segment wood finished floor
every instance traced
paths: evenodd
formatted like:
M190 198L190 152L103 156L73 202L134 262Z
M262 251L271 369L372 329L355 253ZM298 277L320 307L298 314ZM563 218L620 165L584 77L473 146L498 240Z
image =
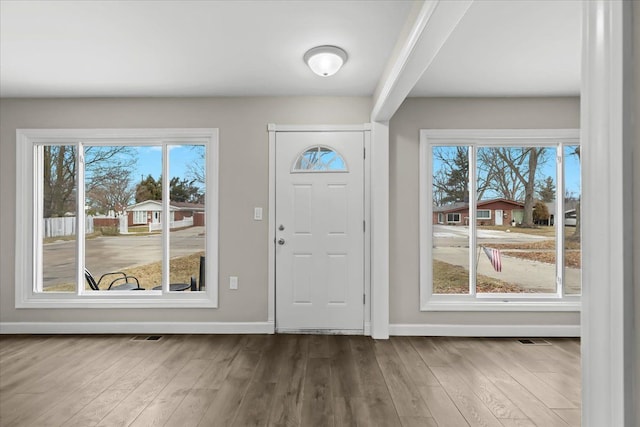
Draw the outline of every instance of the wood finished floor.
M523 345L512 339L493 339L394 337L387 341L376 341L366 337L278 335L168 335L157 341L132 341L130 336L0 336L0 426L7 426L313 426L557 426L580 426L580 366L579 341L574 339L549 339L550 345Z

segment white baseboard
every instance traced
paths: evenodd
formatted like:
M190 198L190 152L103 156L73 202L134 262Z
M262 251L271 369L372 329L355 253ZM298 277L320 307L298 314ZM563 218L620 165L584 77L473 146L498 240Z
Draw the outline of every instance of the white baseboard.
M0 334L274 334L274 322L1 322L0 327Z
M580 337L580 325L480 325L476 324L472 325L425 324L389 324L389 334L399 336L447 336L470 337Z

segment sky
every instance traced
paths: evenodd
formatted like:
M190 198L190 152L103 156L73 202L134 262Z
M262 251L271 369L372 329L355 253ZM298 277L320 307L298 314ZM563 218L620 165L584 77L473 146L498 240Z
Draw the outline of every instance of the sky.
M136 147L138 154L138 159L133 172L133 181L138 182L150 175L157 180L162 172L162 150L160 146L154 146L152 147ZM189 170L189 165L192 165L202 160L200 156L201 151L191 146L169 146L169 178L178 177L181 179L190 177Z

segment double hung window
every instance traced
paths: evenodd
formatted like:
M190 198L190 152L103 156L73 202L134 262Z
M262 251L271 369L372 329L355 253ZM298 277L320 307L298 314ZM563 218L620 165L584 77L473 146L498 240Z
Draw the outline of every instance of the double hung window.
M536 310L578 310L581 290L580 179L580 148L577 130L463 130L423 130L421 134L420 187L421 233L420 252L420 289L422 310L506 310L526 308Z
M216 129L156 129L58 130L17 130L18 185L16 257L16 307L83 307L92 306L115 307L129 306L144 307L217 307L218 142Z

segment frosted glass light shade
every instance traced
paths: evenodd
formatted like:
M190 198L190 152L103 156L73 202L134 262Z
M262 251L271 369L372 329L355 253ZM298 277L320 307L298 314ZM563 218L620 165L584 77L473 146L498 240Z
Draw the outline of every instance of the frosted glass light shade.
M320 76L325 77L331 76L337 72L347 60L347 55L345 51L335 46L320 46L311 49L305 53L304 58L305 61L313 72Z

